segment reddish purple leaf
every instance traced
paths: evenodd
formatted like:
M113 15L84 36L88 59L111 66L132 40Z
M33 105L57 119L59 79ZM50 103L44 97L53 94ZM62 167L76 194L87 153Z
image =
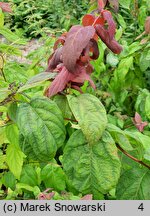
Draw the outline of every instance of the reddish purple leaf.
M50 57L49 56L48 63L48 67L46 71L48 72L49 71L54 70L57 66L58 64L62 63L62 47L59 48L58 47Z
M93 195L91 194L89 194L84 196L79 200L92 200L93 199Z
M65 45L64 44L66 37L66 33L65 33L61 35L56 41L53 48L55 52L55 50L59 47L58 46L61 42L61 45Z
M116 54L119 54L122 50L122 46L114 39L111 40L109 35L108 30L106 30L103 26L99 25L96 25L95 27L97 35L101 38L101 39L107 46L110 50Z
M83 18L82 21L82 25L85 26L92 26L94 23L94 27L96 24L100 24L104 25L104 19L103 18L99 16L100 17L96 17L95 15L90 14L86 14Z
M146 34L150 34L150 17L149 15L146 19L145 24L145 30Z
M80 56L84 48L86 47L90 40L94 36L95 32L95 30L93 26L89 26L83 27L79 25L75 25L77 26L73 26L68 33L66 39L64 46L63 45L62 56L63 62L65 66L69 71L69 72L74 73L76 65L76 63Z
M60 71L54 80L51 84L51 85L46 92L46 96L50 97L57 94L59 92L63 91L70 80L75 77L75 74L70 73L66 68L67 67L62 66L62 68L60 68Z
M105 21L107 21L108 25L108 31L110 40L112 40L115 34L116 25L110 12L106 10L105 9L102 13L102 17L103 16Z
M55 79L54 80L51 84L50 86L46 91L45 95L49 97L50 97L57 94L59 92L63 91L66 87L68 83L72 84L74 88L76 86L78 86L79 87L83 85L85 80L89 81L90 85L95 89L95 85L90 76L87 72L84 66L77 65L76 72L74 74L69 72L66 67L61 64L58 68L59 68L59 72Z
M107 0L98 0L98 7L99 11L102 11L104 8L107 2Z
M142 119L140 115L136 112L135 115L134 119L133 117L133 122L137 129L141 132L145 131L144 130L144 127L148 125L148 122L144 121L146 122L142 122Z
M1 2L0 3L0 7L4 13L5 12L11 13L12 11L12 10L9 3Z

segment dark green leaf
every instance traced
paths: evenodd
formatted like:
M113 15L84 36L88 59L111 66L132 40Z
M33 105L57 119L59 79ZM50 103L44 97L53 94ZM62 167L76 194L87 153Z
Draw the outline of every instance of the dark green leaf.
M81 130L74 132L70 138L64 150L63 160L62 161L65 173L66 173L70 185L80 192L84 194L93 194L96 199L99 193L100 198L102 193L104 194L113 188L114 188L117 183L118 179L120 175L120 162L119 158L117 154L117 149L114 142L112 138L108 132L104 132L102 138L98 142L93 145L89 145Z
M88 94L83 94L76 97L69 95L67 96L69 104L70 107L75 117L78 122L81 129L87 140L91 143L97 142L99 140L103 133L105 129L107 124L107 120L106 111L104 107L100 101L99 100L99 99L92 95Z
M17 116L17 123L21 134L22 134L24 141L21 145L21 148L28 157L29 152L31 157L32 156L31 152L33 152L33 157L34 159L34 155L41 161L48 161L52 159L54 157L57 150L60 146L62 146L65 139L65 131L64 122L61 111L59 109L55 102L45 97L39 97L31 100L30 104L25 103L20 105L18 109Z
M44 183L46 188L53 188L54 190L61 191L65 190L66 184L65 175L61 167L55 163L56 164L53 163L46 165L43 169L41 173L41 177Z
M150 192L149 188L150 182L150 170L146 168L138 166L137 166L123 173L121 177L117 186L117 190L116 195L117 195L117 199L122 200L150 200Z

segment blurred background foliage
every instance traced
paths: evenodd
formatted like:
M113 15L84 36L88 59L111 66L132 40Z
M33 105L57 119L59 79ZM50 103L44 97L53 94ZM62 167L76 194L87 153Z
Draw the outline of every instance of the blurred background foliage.
M6 21L7 25L13 30L17 29L24 30L22 31L26 36L30 36L34 37L42 35L45 33L49 33L54 29L60 30L64 29L68 30L73 24L78 24L81 17L81 16L85 14L89 5L88 6L89 1L87 0L79 1L81 0L39 0L8 0L6 1L11 3L13 7L13 14L7 14Z

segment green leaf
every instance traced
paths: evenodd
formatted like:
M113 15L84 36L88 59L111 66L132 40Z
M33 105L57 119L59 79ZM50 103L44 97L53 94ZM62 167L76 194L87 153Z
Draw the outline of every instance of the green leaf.
M2 143L7 143L8 141L6 135L6 131L5 127L0 127L0 145L4 144Z
M15 146L16 145L10 144L7 149L6 152L6 161L8 166L10 170L14 175L17 179L20 179L20 175L22 170L23 162L23 158L24 160L25 156L20 150L20 149Z
M146 97L145 104L145 112L148 119L150 120L150 94Z
M31 157L35 155L40 161L49 161L55 156L57 149L63 145L65 138L65 129L64 122L61 111L60 110L55 102L45 97L40 97L36 98L33 98L30 103L22 103L18 109L17 116L17 124L24 140L21 146L22 151L28 156L30 154ZM30 153L33 152L32 154Z
M6 97L7 99L8 95L12 92L6 88L2 88L1 90L0 88L0 102L2 102Z
M148 68L149 66L150 68L150 51L146 51L148 50L145 51L141 53L140 62L139 61L140 68L142 71L146 71Z
M9 188L8 187L12 189L13 190L15 190L16 179L13 174L9 171L10 172L5 173L3 177L3 183L5 186L5 187Z
M99 140L103 133L105 129L107 124L107 120L106 111L104 107L100 101L99 100L99 99L92 95L88 94L83 94L76 97L69 95L67 97L69 105L75 117L78 122L81 129L87 140L91 143L97 142Z
M122 17L119 13L117 19L119 23L123 29L126 29L126 23L123 17L123 15Z
M113 138L115 142L121 146L124 150L128 151L132 151L133 149L133 148L125 134L124 131L123 131L119 128L112 124L108 124L107 129Z
M20 92L21 92L28 89L38 86L43 82L47 80L55 78L56 74L57 73L44 72L39 74L38 74L33 77L27 81L28 82L17 91Z
M65 190L66 186L65 174L64 173L62 169L59 165L53 163L51 164L47 164L43 169L41 173L41 179L42 179L44 183L46 188L52 188L57 191L61 191Z
M17 107L17 102L12 102L14 103L11 103L8 109L8 115L10 119L14 122L16 122L16 117L17 111L18 105Z
M106 193L116 186L118 179L120 176L120 162L119 158L117 154L117 149L115 145L114 141L108 132L104 132L103 136L98 142L93 145L89 145L80 129L73 133L65 147L62 162L65 172L68 178L69 184L73 187L78 191L84 194L93 194L94 198L98 199L100 195Z
M7 155L3 154L2 150L0 150L0 169L7 169L6 162L5 164L6 160L6 156Z
M22 183L26 184L30 186L36 186L38 185L38 181L37 174L33 166L28 164L24 166L23 167L20 178L20 183Z
M6 128L6 134L7 138L10 143L16 145L14 146L19 147L19 132L16 124L10 124L12 125L8 125Z
M150 192L149 188L150 182L150 170L146 168L138 166L124 172L120 178L117 186L117 190L116 193L117 199L122 200L150 200Z
M62 112L64 118L69 118L69 120L72 116L72 113L69 106L68 101L66 96L62 95L56 95L54 98L54 100Z
M0 27L1 29L4 25L4 15L1 9L0 12Z
M117 56L112 53L109 53L106 58L106 60L107 64L108 64L113 67L117 67L115 66L117 65L119 61Z

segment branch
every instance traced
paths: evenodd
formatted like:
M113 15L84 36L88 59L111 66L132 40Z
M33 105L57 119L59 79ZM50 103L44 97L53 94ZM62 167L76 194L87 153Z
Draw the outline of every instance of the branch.
M118 145L120 144L116 144L117 148L128 157L136 162L137 162L146 167L149 169L150 169L150 166L146 164L142 161L134 157L128 153L123 149Z

